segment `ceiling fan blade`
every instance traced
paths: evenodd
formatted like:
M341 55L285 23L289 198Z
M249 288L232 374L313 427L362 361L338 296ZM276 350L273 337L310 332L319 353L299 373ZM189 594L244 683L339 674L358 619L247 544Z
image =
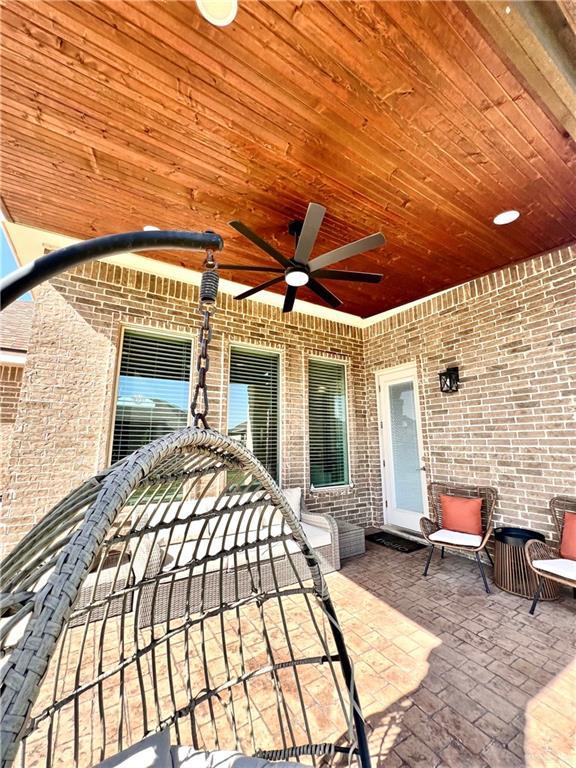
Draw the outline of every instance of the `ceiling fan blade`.
M294 304L297 292L297 288L293 286L288 286L286 291L284 303L283 308L283 313L288 313L292 311Z
M308 287L327 303L334 308L338 307L343 303L340 299L316 280L310 276Z
M374 233L374 234L353 242L347 244L321 255L314 259L309 263L309 267L313 271L324 268L343 260L381 246L385 244L385 237L380 233Z
M260 291L265 289L275 284L284 280L284 276L281 276L267 281L240 294L234 297L236 300L240 300L245 299Z
M325 279L330 279L354 282L375 283L379 283L383 276L382 274L362 272L325 269L319 269L312 273L315 277Z
M256 234L240 221L235 220L228 222L230 226L243 235L259 248L265 252L286 268L292 266L290 261L283 256L280 252Z
M218 263L217 265L218 269L223 270L246 271L264 272L273 273L284 273L284 269L262 266L236 265L222 264Z
M299 236L294 258L301 264L307 264L319 232L326 210L323 206L315 203L310 203L304 220L301 232Z

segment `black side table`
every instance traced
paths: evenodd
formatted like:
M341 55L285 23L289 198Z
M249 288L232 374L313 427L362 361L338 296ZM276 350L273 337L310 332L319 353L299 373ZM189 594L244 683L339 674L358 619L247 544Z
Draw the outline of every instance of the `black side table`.
M494 582L500 589L525 598L532 598L538 586L538 579L535 573L529 568L524 550L524 546L527 541L533 539L545 542L545 538L543 534L532 530L512 527L496 528L494 532L495 546L494 569ZM554 600L559 598L559 587L557 583L548 579L544 579L540 600Z

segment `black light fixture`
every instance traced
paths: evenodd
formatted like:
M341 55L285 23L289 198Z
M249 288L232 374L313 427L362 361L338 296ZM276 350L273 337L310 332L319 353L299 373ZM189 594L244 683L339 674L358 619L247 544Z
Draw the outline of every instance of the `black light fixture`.
M459 371L458 367L451 367L440 373L439 372L440 386L441 391L445 393L456 392L459 388Z

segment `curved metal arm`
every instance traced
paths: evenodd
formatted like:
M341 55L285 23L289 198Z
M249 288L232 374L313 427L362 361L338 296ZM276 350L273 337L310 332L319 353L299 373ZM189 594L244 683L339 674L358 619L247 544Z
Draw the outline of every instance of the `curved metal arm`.
M137 231L100 237L76 243L43 256L8 275L0 283L0 305L3 309L31 289L51 277L80 263L98 258L128 251L159 250L205 250L220 251L223 247L222 236L210 231L203 232L169 231Z

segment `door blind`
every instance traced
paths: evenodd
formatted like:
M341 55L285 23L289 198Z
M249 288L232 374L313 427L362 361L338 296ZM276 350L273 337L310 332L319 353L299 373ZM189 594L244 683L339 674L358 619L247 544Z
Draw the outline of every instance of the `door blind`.
M171 431L187 425L190 390L191 340L150 335L138 331L126 330L124 334L121 356L112 450L112 462L117 461L149 442Z
M345 366L335 362L316 359L309 359L309 453L311 482L314 487L341 485L349 483L346 387Z
M230 364L230 380L228 410L228 435L243 443L257 457L276 481L278 479L279 463L279 359L277 354L243 348L232 347L231 351Z

